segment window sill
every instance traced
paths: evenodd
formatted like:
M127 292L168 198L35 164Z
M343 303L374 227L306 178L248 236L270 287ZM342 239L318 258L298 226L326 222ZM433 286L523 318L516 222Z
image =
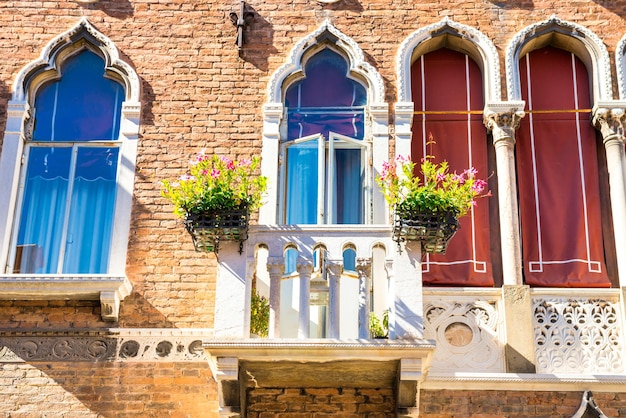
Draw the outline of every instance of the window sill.
M132 285L126 276L100 275L5 275L0 277L0 300L100 300L103 321L118 322L120 302L129 295L132 289Z

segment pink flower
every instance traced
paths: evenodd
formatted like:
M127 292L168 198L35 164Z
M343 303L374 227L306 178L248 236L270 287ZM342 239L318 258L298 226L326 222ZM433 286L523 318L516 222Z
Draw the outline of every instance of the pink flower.
M235 163L230 159L226 157L221 157L221 160L224 164L225 162L226 167L231 170L235 168Z
M197 179L195 177L188 174L184 174L178 179L182 181L188 181Z
M238 162L238 166L241 167L246 167L251 165L251 160L249 159L242 159Z
M452 178L452 180L459 183L460 184L464 184L466 180L464 175L463 174L459 174L461 175L455 173Z
M213 168L211 172L211 177L214 178L218 178L222 172L218 169Z
M438 173L436 179L437 177L437 181L440 182L444 181L446 177L445 174L441 173Z
M479 194L484 190L487 184L486 181L485 181L481 179L476 179L471 188L472 192Z

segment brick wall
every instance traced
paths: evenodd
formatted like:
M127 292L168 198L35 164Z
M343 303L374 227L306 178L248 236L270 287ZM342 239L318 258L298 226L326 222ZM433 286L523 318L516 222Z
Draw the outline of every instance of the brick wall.
M462 391L440 390L436 391L422 390L420 398L420 417L436 418L487 417L520 417L570 418L579 408L582 400L583 392L533 391ZM607 417L626 417L626 393L609 393L593 392L593 396L598 406Z
M326 417L343 418L390 418L395 417L395 396L392 389L388 388L374 389L354 388L256 388L248 390L247 397L248 406L247 410L249 418L322 418Z
M0 1L0 77L0 132L6 127L6 108L17 73L26 65L36 59L50 39L73 27L83 15L116 44L123 59L134 67L141 80L142 112L127 273L134 287L133 294L122 303L119 325L123 327L211 327L213 322L216 260L213 254L196 253L180 221L173 216L170 204L160 196L160 179L179 177L191 155L200 150L239 158L260 153L261 109L266 99L267 82L272 74L285 60L291 48L328 18L363 49L366 59L382 74L386 88L386 100L392 105L396 99L396 56L399 44L414 30L448 17L484 32L497 45L504 77L504 51L513 35L526 26L546 19L551 13L585 26L599 35L611 53L626 29L622 19L626 5L624 1L598 3L593 1L564 2L546 1L468 2L460 0L417 2L408 8L406 1L386 0L365 1L343 0L333 5L322 5L313 0L247 1L257 14L247 34L248 43L240 56L234 43L236 31L228 18L228 12L238 11L238 1L222 2L215 0L132 0L101 0L93 5L82 5L73 1ZM27 311L40 318L52 318L46 326L55 327L75 323L97 324L99 311L76 311L69 304L59 322L58 303L53 306L34 305Z
M63 417L67 418L100 417L217 417L217 405L216 384L207 365L198 363L100 363L78 362L34 362L24 363L0 364L0 415L14 418L37 417Z
M5 0L0 3L0 121L0 133L5 130L7 105L17 73L40 55L43 48L54 37L76 25L83 15L118 46L121 57L135 69L141 80L142 111L127 272L135 289L121 305L119 328L211 328L213 323L216 266L214 254L194 253L191 241L160 193L160 180L179 176L191 154L201 149L238 158L261 152L262 109L270 76L285 60L293 45L328 19L362 48L367 59L385 79L386 101L391 104L391 121L396 97L396 56L399 44L413 31L447 17L485 33L497 46L504 78L504 53L511 38L520 30L553 14L586 27L598 34L612 55L619 40L626 32L626 1L485 0L471 1L342 0L330 6L311 0L246 1L257 13L241 58L234 44L235 32L227 13L238 10L238 1L198 0L103 0L91 5L71 1ZM36 416L35 411L44 411L53 416L121 416L216 416L217 404L215 386L206 365L171 363L148 364L51 362L0 365L0 411L16 416ZM422 417L470 416L569 416L578 406L581 393L515 392L425 392L421 400ZM111 325L101 321L99 304L91 301L0 302L0 329L104 329ZM373 395L356 389L332 389L325 395L286 389L275 396L286 409L290 397L304 396L310 406L318 399L349 415L366 416L361 408L391 407L387 401L373 402ZM594 394L608 416L626 416L623 395ZM275 412L250 410L260 416L280 416ZM312 412L293 411L291 416L311 416ZM346 401L361 397L370 399L364 403ZM387 409L368 416L390 414Z

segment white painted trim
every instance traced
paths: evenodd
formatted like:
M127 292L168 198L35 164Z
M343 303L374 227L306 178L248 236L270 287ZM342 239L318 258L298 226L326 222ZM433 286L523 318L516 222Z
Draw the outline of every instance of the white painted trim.
M132 286L127 277L110 275L5 275L0 277L0 300L100 300L103 319L110 321L118 321L120 302L130 294Z
M440 374L430 373L421 385L421 389L426 390L486 390L535 391L579 391L590 390L600 392L609 392L622 393L626 392L626 375L590 375L546 374L502 373L462 373Z
M413 62L413 53L420 44L431 41L437 36L443 36L448 31L458 37L480 56L483 61L478 63L482 69L483 77L484 103L501 101L500 68L498 52L492 41L481 32L474 28L456 22L446 16L441 21L422 28L409 35L402 43L399 48L396 60L396 65L398 77L398 103L414 101L411 94L411 66Z
M585 27L577 24L559 19L555 14L548 19L529 26L523 29L515 35L508 45L505 58L507 85L508 99L512 101L521 100L521 89L519 67L520 54L526 45L530 42L550 33L559 33L564 36L571 37L573 41L577 41L587 52L588 56L578 58L587 58L591 61L589 70L593 80L593 103L602 100L609 100L613 99L610 60L608 52L602 41L596 34Z

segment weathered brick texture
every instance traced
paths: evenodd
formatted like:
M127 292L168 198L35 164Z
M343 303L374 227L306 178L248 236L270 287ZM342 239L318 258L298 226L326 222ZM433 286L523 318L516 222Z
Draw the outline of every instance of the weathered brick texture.
M216 384L207 365L195 363L115 363L63 362L43 363L24 363L0 364L0 412L7 417L42 417L46 416L83 417L217 417L217 405Z
M352 388L290 388L278 389L254 388L247 391L247 416L251 418L276 417L281 418L315 418L328 417L353 418L388 418L395 417L395 396L393 390L389 388L374 389Z
M506 417L520 417L569 418L580 408L583 392L578 391L568 392L546 391L460 391L442 390L438 391L422 390L420 398L420 417L437 418L452 418L475 417L487 418ZM611 393L593 392L593 398L607 417L621 417L626 416L626 393Z
M506 99L504 53L516 32L553 14L596 32L613 58L617 43L625 33L626 1L490 0L343 0L327 6L312 0L246 0L257 16L247 32L248 41L240 57L235 44L235 29L227 16L239 6L238 0L101 0L93 5L66 0L2 0L0 10L0 133L5 131L7 107L18 72L38 58L49 41L77 24L83 16L117 45L121 57L133 67L141 80L142 111L127 270L134 292L122 302L118 328L211 328L214 320L216 267L215 254L196 253L180 221L171 213L172 207L160 195L160 180L180 176L190 156L200 150L240 158L261 153L262 110L270 77L285 61L294 45L328 19L362 48L367 61L379 71L385 83L385 99L390 105L390 121L397 96L396 57L400 43L416 30L447 17L481 31L496 45L500 58L503 94ZM217 394L206 364L62 363L0 364L0 411L11 417L55 416L72 417L104 416L205 417L217 416ZM544 392L422 391L420 406L422 417L570 417L580 402L581 393ZM393 417L392 393L343 388L318 390L306 389L252 392L250 417ZM0 328L58 330L71 328L104 329L112 325L101 321L99 302L87 301L4 301L0 303ZM623 394L595 393L595 398L608 417L626 416L626 400ZM613 65L613 87L617 89L617 76Z

